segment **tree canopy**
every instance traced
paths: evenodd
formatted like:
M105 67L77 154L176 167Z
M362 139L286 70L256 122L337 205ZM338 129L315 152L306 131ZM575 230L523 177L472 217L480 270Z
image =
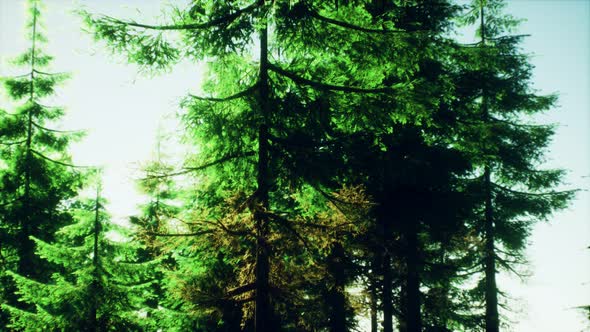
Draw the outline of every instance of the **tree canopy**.
M531 116L554 108L556 95L541 96L533 89L531 61L519 46L524 36L512 34L519 21L504 12L502 0L473 0L469 5L454 1L320 0L231 1L197 0L170 6L159 24L81 11L86 30L104 46L155 77L183 60L208 64L201 95L189 94L179 101L183 131L176 133L191 150L178 168L167 162L160 143L155 160L149 161L137 186L148 198L124 228L110 222L98 189L93 200L77 197L84 176L66 155L67 143L78 135L49 128L63 113L40 102L64 76L43 72L51 59L40 51L39 0L31 0L31 49L16 61L30 70L26 75L3 80L10 96L26 105L0 115L0 187L0 241L3 257L9 257L1 273L3 286L2 324L15 330L280 331L349 331L358 328L360 316L370 316L372 332L473 331L497 332L504 323L502 307L508 308L496 276L501 270L521 274L528 237L535 223L566 207L576 191L559 191L565 170L543 168L543 159L556 126L534 124ZM452 34L474 26L479 41L462 45Z

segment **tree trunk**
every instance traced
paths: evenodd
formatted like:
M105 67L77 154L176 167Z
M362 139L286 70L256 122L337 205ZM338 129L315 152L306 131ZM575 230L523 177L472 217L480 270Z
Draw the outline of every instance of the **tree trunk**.
M486 163L484 172L485 200L485 254L484 258L485 282L485 297L486 307L485 318L486 332L499 332L499 323L498 298L496 280L496 267L494 223L493 216L491 177L490 165ZM485 48L486 37L484 3L480 3L480 20L481 42L481 47ZM488 121L489 116L486 92L484 88L482 95L482 110L484 121Z
M346 300L344 292L345 284L345 274L343 262L344 258L344 250L342 246L339 242L334 242L328 259L328 270L332 278L334 283L328 293L327 301L330 311L329 315L330 317L329 330L332 332L346 332Z
M92 291L89 295L93 297L90 302L91 306L89 311L88 324L88 331L98 331L97 316L98 303L97 298L97 293L100 280L99 271L99 244L100 222L100 204L99 200L100 186L98 186L97 189L95 204L95 214L93 234L94 235L93 242L93 272Z
M391 259L390 254L386 251L382 257L382 263L383 285L382 289L383 293L382 295L383 315L383 332L393 332L393 312L392 289L392 282Z
M372 261L371 271L373 275L372 279L369 286L370 310L371 332L378 332L378 301L377 297L378 283L375 279L377 273L375 273L379 270L379 266L381 258L376 252Z
M29 237L34 234L33 220L31 217L31 170L30 168L32 156L32 147L33 125L32 111L29 108L27 116L26 158L25 163L25 184L23 200L23 213L19 232L18 236L20 244L18 251L19 258L17 272L21 275L27 277L34 277L35 271L34 267L35 265L34 243ZM37 15L37 10L33 7L32 38L32 42L30 66L31 66L30 78L30 90L29 101L34 102L35 61L36 41ZM36 7L36 2L32 4Z
M486 191L485 214L485 291L486 311L485 316L486 332L499 332L499 319L497 290L496 279L496 265L495 248L494 244L495 240L491 191L491 172L488 166L486 166L484 174Z
M260 33L260 98L259 105L261 109L264 121L259 128L258 140L259 148L258 154L257 195L259 207L264 213L269 207L269 183L268 166L269 162L268 143L268 128L267 121L270 109L268 73L268 30L267 32L266 22ZM256 243L255 296L255 332L261 332L270 331L271 313L269 291L269 249L265 240L267 236L268 228L268 221L266 216L259 211L254 214L256 225L256 231L257 239ZM264 5L264 0L261 0L261 5Z
M421 332L422 326L420 304L421 306L420 280L419 266L420 264L419 259L418 222L414 221L407 225L406 234L406 243L407 247L406 258L407 273L406 278L406 324L407 332Z

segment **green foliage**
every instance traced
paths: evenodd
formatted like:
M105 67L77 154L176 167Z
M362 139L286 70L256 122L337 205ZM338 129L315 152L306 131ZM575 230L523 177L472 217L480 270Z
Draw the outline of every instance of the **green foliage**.
M45 40L40 23L40 1L30 0L27 26L31 47L13 61L15 65L26 70L24 75L0 79L7 95L16 107L9 112L0 112L0 255L3 259L0 280L1 285L0 300L23 309L23 305L16 302L13 283L6 271L17 271L22 275L41 282L48 281L51 273L55 269L55 265L40 259L34 254L34 245L31 236L42 241L53 241L55 231L72 220L72 215L67 209L83 183L84 174L71 165L71 159L67 152L69 143L79 138L82 134L74 132L66 132L52 129L63 114L63 110L58 107L51 107L44 105L44 99L52 95L56 85L62 82L68 75L48 73L52 58L41 50ZM0 326L5 324L6 315L3 310L0 314Z
M474 291L475 297L487 303L486 316L486 327L488 331L498 331L498 297L501 293L495 283L496 273L501 270L511 271L522 276L521 267L526 261L524 254L533 225L538 221L547 220L554 211L564 208L573 197L575 190L556 191L564 176L564 170L547 170L539 168L556 126L531 124L527 121L530 116L546 111L553 107L556 101L556 95L540 96L532 89L532 67L519 46L523 36L508 35L519 21L501 11L505 4L501 1L473 1L463 23L479 25L480 42L458 48L455 54L455 70L456 98L453 105L459 111L457 115L459 136L458 146L470 156L475 170L467 181L465 189L475 198L473 215L466 220L475 234L481 238L482 244L471 253L481 258L475 261L483 275L481 281Z
M532 87L532 65L519 46L524 36L511 35L520 21L502 12L506 2L498 0L476 0L463 8L450 1L234 1L198 0L173 8L164 16L167 23L156 25L81 12L88 30L111 50L150 73L164 71L183 59L208 62L202 96L189 95L181 101L185 143L194 147L179 170L166 163L161 156L147 166L139 187L150 199L131 220L135 231L132 242L108 240L108 221L99 202L72 202L81 176L72 170L65 149L78 135L47 128L64 113L61 109L44 107L40 99L50 95L65 76L41 71L52 59L37 48L44 39L37 24L39 9L32 5L31 48L14 62L30 68L30 74L2 80L9 97L25 103L10 113L0 112L1 155L0 240L11 271L0 274L14 329L37 330L45 328L83 330L90 326L103 330L312 331L355 329L356 316L368 310L362 294L371 294L371 312L384 311L383 330L432 331L496 331L499 324L497 274L501 269L518 273L534 223L567 206L575 192L558 190L565 171L540 167L556 127L530 123L530 117L553 108L557 95L540 96ZM450 38L456 26L478 25L478 43L462 45ZM32 252L31 234L44 265ZM27 266L48 266L52 269L30 270ZM361 296L350 290L361 286Z
M110 222L102 207L104 202L98 199L91 201L76 202L71 207L75 222L60 229L56 234L58 240L50 243L35 238L37 255L59 267L59 272L54 273L48 282L42 283L12 272L8 272L17 284L19 301L34 305L30 311L7 305L2 306L11 314L11 328L24 331L54 330L101 331L123 330L128 331L143 331L142 326L149 321L140 317L143 304L151 295L149 291L153 277L153 270L158 262L143 262L138 260L137 255L138 247L127 240L122 242L109 239L115 229L120 234L123 230Z

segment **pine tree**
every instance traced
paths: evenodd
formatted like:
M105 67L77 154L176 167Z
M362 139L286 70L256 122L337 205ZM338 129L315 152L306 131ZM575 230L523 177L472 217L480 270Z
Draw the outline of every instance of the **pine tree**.
M144 303L151 295L149 291L153 275L152 271L157 262L140 262L137 257L138 248L129 242L119 242L109 239L117 228L120 235L123 230L110 222L108 216L104 211L104 203L98 190L95 199L73 203L71 208L75 218L75 222L60 229L56 234L59 240L49 243L33 237L39 257L59 266L61 270L53 274L49 282L40 282L16 273L8 272L17 284L20 301L34 305L34 310L26 310L8 305L2 306L12 314L10 328L25 331L55 330L90 331L143 331L149 320L140 318L140 310L145 310Z
M421 302L424 295L420 291L427 271L423 271L425 263L424 251L428 244L423 239L428 233L435 234L445 227L458 226L454 216L460 209L456 181L458 175L470 168L456 150L448 147L453 135L445 132L453 128L444 119L452 94L446 60L452 49L448 47L449 42L444 36L449 28L449 20L458 8L445 1L427 2L405 2L401 4L384 1L374 1L371 13L377 18L387 17L386 22L405 31L423 30L428 32L423 34L410 34L407 39L406 51L411 54L411 59L399 58L393 62L397 70L405 73L403 79L412 81L413 89L390 98L381 98L377 108L380 114L374 114L363 109L360 113L366 117L366 121L353 121L347 126L340 126L341 131L361 126L365 127L361 135L352 135L342 150L346 155L345 169L350 169L341 177L349 181L364 183L375 204L373 211L374 223L367 237L363 239L367 253L364 265L369 274L367 278L371 283L369 293L380 292L380 302L384 318L382 324L385 331L393 331L393 315L410 331L420 331L422 326ZM395 69L385 74L384 83L399 80ZM438 219L424 210L431 210L440 215Z
M326 167L313 168L331 160L323 151L342 138L333 130L339 126L357 127L357 133L367 129L366 118L373 117L373 124L391 117L403 118L406 114L382 113L382 100L370 97L376 95L392 96L411 87L406 75L412 66L415 53L402 51L415 40L403 36L414 33L424 33L432 27L408 24L403 30L379 16L372 17L368 11L373 2L358 4L323 1L315 3L285 1L245 3L241 2L196 1L186 10L177 10L170 25L152 25L106 17L86 17L97 38L106 40L113 49L126 53L131 61L150 68L164 67L183 55L199 60L205 57L211 59L209 79L203 89L216 97L189 96L185 103L188 109L185 120L199 150L199 155L188 163L185 172L201 171L201 184L193 206L198 222L187 230L187 234L210 234L213 229L222 235L215 242L226 248L233 248L235 257L242 255L238 279L244 283L234 288L250 296L242 297L247 320L244 326L261 331L277 328L273 313L296 296L271 296L279 292L297 292L291 287L284 288L281 273L290 267L300 271L288 258L310 255L300 248L311 222L301 215L301 202L292 197L307 183L313 191L322 186L330 193L342 185L325 176ZM178 48L162 35L167 31L180 31L182 42ZM366 57L366 49L382 50ZM418 109L405 111L415 113Z
M81 173L74 169L67 152L68 144L79 137L81 133L62 131L49 128L55 126L64 112L62 108L44 105L43 101L54 93L55 87L66 78L65 74L48 72L52 57L43 52L42 47L46 40L42 32L40 0L29 0L28 7L27 36L31 44L29 49L13 61L18 67L27 69L23 75L1 79L8 96L15 104L20 103L13 111L0 111L0 255L2 261L0 273L1 299L15 305L14 286L5 273L9 270L16 270L21 275L40 280L46 280L53 268L34 254L34 244L30 236L46 241L52 241L54 232L62 226L71 221L71 214L66 210L70 200L75 197L82 183ZM4 324L4 315L0 311L0 324Z
M481 264L474 268L484 275L475 292L485 304L485 331L498 332L501 324L499 309L499 289L495 276L501 269L518 273L518 266L526 262L524 255L528 237L535 222L547 219L553 211L564 208L574 195L572 190L556 191L563 178L564 170L546 170L540 168L544 153L555 130L553 125L530 124L530 117L553 107L556 101L556 95L543 96L537 95L531 85L532 67L527 56L520 50L519 45L524 36L509 34L519 21L501 12L506 4L498 0L478 0L471 3L470 9L463 19L466 24L478 24L479 41L470 45L464 45L457 57L458 74L456 107L464 111L458 112L463 131L461 138L463 148L470 153L477 170L467 189L479 199L471 225L482 241L477 248Z

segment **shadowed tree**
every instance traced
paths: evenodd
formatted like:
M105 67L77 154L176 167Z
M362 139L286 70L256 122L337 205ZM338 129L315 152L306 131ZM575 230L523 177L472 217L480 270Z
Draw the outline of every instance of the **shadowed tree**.
M506 270L518 273L518 265L525 263L524 254L528 237L535 222L547 219L553 211L564 208L574 195L572 190L556 191L564 176L564 170L545 170L540 168L544 155L555 129L552 125L531 124L527 117L546 111L555 105L556 95L542 96L536 94L531 85L532 66L527 55L522 53L519 44L525 36L509 34L519 21L508 15L502 13L505 2L497 0L478 0L472 2L463 18L464 24L477 24L479 41L470 45L464 45L457 54L457 89L456 108L461 109L458 120L461 124L460 145L470 155L477 170L467 186L468 190L479 202L471 221L473 229L482 241L477 247L478 263L471 271L482 271L483 277L474 292L485 304L485 331L490 332L500 331L499 296L500 292L496 280L497 271Z

